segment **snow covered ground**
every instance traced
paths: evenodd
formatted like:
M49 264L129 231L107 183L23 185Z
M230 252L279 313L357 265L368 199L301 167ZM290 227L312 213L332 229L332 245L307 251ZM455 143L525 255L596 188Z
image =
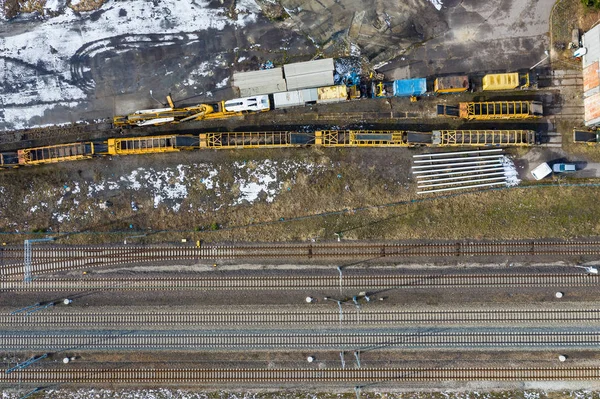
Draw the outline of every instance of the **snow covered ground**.
M437 10L441 10L443 4L442 0L430 0L430 1L434 6Z
M90 93L89 81L82 85L74 75L88 71L79 71L73 65L81 48L85 48L85 55L89 57L110 49L107 39L127 35L135 35L137 41L143 34L172 34L182 32L193 32L199 41L204 30L211 29L220 30L229 25L240 27L255 21L260 9L254 0L238 0L236 4L237 20L233 20L223 8L209 8L207 0L184 1L180 0L133 0L123 1L109 0L97 11L78 14L58 0L47 2L48 7L58 10L63 6L61 15L46 20L41 23L31 22L31 28L14 34L9 33L0 38L0 103L4 112L0 112L0 124L4 129L29 127L31 118L42 115L59 104L66 107L73 107L85 101ZM98 41L98 46L86 49L85 45Z
M143 207L166 208L173 212L182 212L193 213L219 210L224 206L236 206L254 203L258 201L271 202L284 190L290 190L295 183L299 173L314 175L325 169L325 165L303 162L262 160L246 162L240 161L233 163L233 175L229 178L223 178L223 168L207 164L180 164L175 167L155 168L137 168L122 176L90 182L66 182L63 187L55 187L43 193L41 198L39 192L26 195L21 201L30 209L31 214L45 213L52 208L51 218L60 223L91 215L100 210L106 209L105 198L111 198L119 193L132 196L133 201L130 207L135 211ZM83 210L79 205L85 201L87 205ZM0 193L4 188L0 185Z

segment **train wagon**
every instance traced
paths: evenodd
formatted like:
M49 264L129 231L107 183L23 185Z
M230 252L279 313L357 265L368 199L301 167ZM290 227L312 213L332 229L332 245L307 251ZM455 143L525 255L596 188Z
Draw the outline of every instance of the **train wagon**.
M273 105L275 109L280 109L290 107L299 106L303 106L309 104L316 104L318 99L318 93L316 88L311 89L307 89L297 90L275 93L273 95Z
M194 119L198 119L206 115L214 113L215 109L211 105L205 104L200 104L196 106L180 108L167 108L147 109L135 111L131 114L123 116L118 116L113 119L113 124L115 127L124 126L156 126L171 123L179 123Z
M332 147L411 147L424 145L427 146L432 145L432 136L431 132L395 131L370 131L338 130L315 131L315 143L317 146Z
M600 142L600 133L593 131L581 130L573 129L573 139L574 143L582 143L590 145L595 145Z
M434 92L440 94L449 93L453 93L466 92L469 88L469 78L465 74L460 76L449 76L436 78L434 81Z
M258 148L273 148L296 147L314 145L314 134L310 133L287 131L270 131L268 132L223 132L201 133L199 136L200 149L235 149Z
M241 112L257 112L266 111L270 110L270 103L269 96L265 95L261 95L257 96L240 98L230 100L223 102L223 107L224 111L232 113Z
M333 86L321 87L317 89L317 103L329 103L342 102L348 100L348 91L346 85L337 85Z
M404 79L391 82L380 82L372 85L372 92L375 97L404 97L419 96L425 94L427 90L426 78L418 78L416 79Z
M436 145L443 146L457 147L462 146L530 146L536 144L536 132L529 130L440 130L438 131L433 131L433 141Z
M107 154L112 155L122 155L145 154L155 153L176 152L181 150L199 148L196 136L190 135L169 135L167 136L154 136L142 137L120 138L112 138L107 140Z
M482 86L483 91L490 91L513 90L519 88L523 89L530 86L530 81L529 74L520 74L516 72L514 73L492 74L485 75L482 80L483 88Z
M18 150L18 165L35 165L77 160L88 159L93 157L94 153L94 144L91 142L84 142L80 143L75 143L59 145L40 147Z
M457 117L470 120L486 120L509 119L523 119L538 118L543 116L543 107L541 102L533 101L493 101L489 102L469 102L461 103L457 106L437 105L437 112L438 116L446 116Z
M0 153L0 169L13 168L15 168L19 166L18 157L16 152L13 152L9 153Z

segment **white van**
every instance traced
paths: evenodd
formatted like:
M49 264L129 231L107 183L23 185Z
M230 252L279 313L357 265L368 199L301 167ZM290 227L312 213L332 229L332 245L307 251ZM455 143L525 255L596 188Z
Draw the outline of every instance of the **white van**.
M550 167L547 163L543 163L531 171L531 173L536 180L540 180L552 173L552 169Z

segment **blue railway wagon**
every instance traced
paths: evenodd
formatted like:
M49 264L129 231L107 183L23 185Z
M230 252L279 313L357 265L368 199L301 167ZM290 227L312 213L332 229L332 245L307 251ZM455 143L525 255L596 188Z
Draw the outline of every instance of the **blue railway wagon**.
M393 87L393 95L398 97L402 97L417 96L425 94L427 90L426 78L418 78L416 79L409 79L395 80Z

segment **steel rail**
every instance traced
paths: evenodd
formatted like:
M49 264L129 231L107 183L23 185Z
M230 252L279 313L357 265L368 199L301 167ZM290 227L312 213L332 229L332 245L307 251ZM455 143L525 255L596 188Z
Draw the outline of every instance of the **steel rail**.
M223 331L215 332L176 332L172 331L154 332L124 331L96 331L92 333L55 332L51 333L19 332L0 332L0 339L4 351L38 351L91 350L292 350L350 350L357 351L408 349L457 348L462 350L484 348L509 348L526 350L552 348L572 349L577 348L596 348L600 343L600 334L596 331L552 332L529 331L525 332L437 332L419 331L396 333L388 333L375 331L363 332L321 332L267 333L263 332L241 333Z
M600 379L600 367L520 368L422 368L406 367L404 368L380 368L340 369L336 368L320 369L256 369L160 369L156 368L140 369L26 369L7 374L0 372L0 384L30 383L43 384L121 384L134 385L158 383L184 385L240 383L258 384L271 383L348 383L359 384L364 383L411 382L470 381L476 380L495 381L509 381L596 380Z
M479 287L493 288L546 287L600 287L600 275L592 275L584 273L544 274L462 274L446 275L442 274L386 275L363 276L346 273L340 281L337 271L335 275L321 276L259 276L237 277L226 276L222 277L194 277L144 278L139 277L105 278L92 277L70 278L38 278L30 282L20 280L0 281L0 291L27 292L56 291L65 292L95 290L118 291L146 291L215 290L302 290L310 292L327 289L350 289L371 290L396 289Z
M500 310L496 309L476 310L408 311L362 309L358 312L351 309L343 314L341 321L338 312L328 307L322 307L318 310L305 311L289 310L260 312L249 310L235 312L225 311L125 312L62 313L58 312L23 315L0 314L0 328L25 328L29 329L50 327L107 329L126 326L135 326L139 329L154 329L167 326L184 327L188 326L199 327L221 325L267 325L271 327L275 324L304 326L309 325L341 325L374 324L396 325L403 324L490 324L494 323L503 324L561 323L572 322L600 322L600 309L544 309L528 310L522 309Z

